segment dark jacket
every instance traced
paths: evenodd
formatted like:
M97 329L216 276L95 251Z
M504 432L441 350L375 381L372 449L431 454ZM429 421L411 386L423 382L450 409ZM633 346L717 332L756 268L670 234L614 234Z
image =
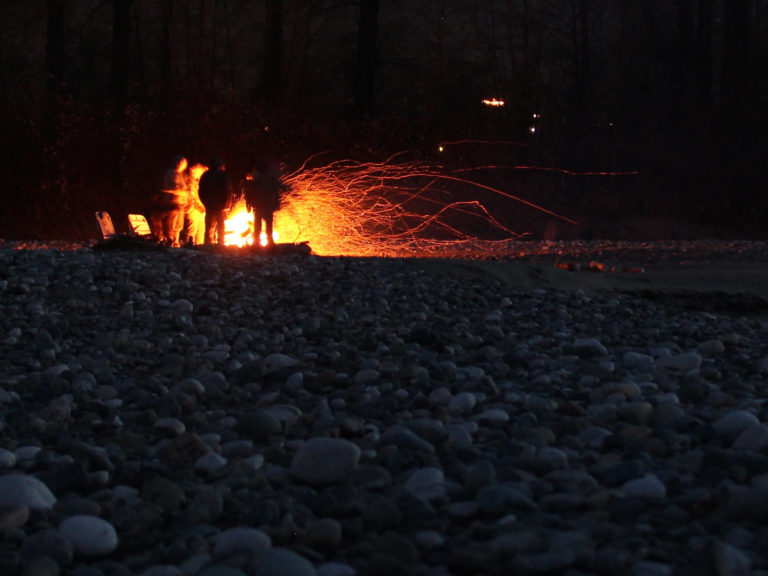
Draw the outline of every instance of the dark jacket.
M207 211L215 212L225 209L231 197L231 186L228 173L223 169L210 169L203 174L199 182L199 196Z
M271 213L279 209L280 199L280 192L282 188L282 183L277 175L257 173L252 175L252 179L246 179L242 185L242 191L245 197L248 207L257 210L260 214Z

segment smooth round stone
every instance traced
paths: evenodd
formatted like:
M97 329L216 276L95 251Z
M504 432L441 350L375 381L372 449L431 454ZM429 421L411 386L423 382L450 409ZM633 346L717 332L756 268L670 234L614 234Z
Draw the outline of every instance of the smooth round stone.
M23 576L59 576L61 570L59 564L54 559L49 556L40 556L25 560L24 567Z
M744 429L737 437L733 444L733 448L740 450L748 450L758 452L763 452L768 451L768 425L762 424L757 424Z
M21 548L21 553L24 558L31 558L41 556L48 556L55 560L58 564L63 566L69 564L72 560L74 556L74 547L72 542L58 531L53 529L46 529L34 533L27 537L23 542Z
M34 459L41 450L40 446L22 446L17 449L14 453L16 461L20 462L27 461Z
M264 413L265 413L273 417L282 424L287 424L291 425L296 423L301 418L302 412L298 407L290 404L275 404L264 409Z
M262 368L267 374L276 372L299 365L299 361L287 355L280 353L273 353L265 357L262 363Z
M569 463L567 454L562 450L552 447L544 447L537 452L536 457L540 462L544 464L547 469L552 470L560 470L568 468Z
M537 510L537 506L528 496L515 486L503 484L495 484L481 488L478 492L476 500L484 513L497 518L507 514L521 511L528 512L532 512Z
M475 406L477 402L475 395L470 392L461 392L450 399L448 406L449 413L454 414L466 414L471 412Z
M209 523L219 518L223 512L224 504L223 496L219 490L211 487L206 487L196 494L190 501L184 512L185 516L190 522L197 523Z
M16 457L14 453L9 450L0 447L0 469L8 469L13 468L16 464Z
M414 471L404 483L404 488L416 496L428 501L434 501L442 499L446 494L446 489L444 484L445 478L442 470L435 467L425 467Z
M351 565L338 562L328 562L315 567L316 576L356 576L357 572Z
M259 441L267 441L272 437L282 434L283 428L277 417L262 410L257 410L242 415L238 420L236 428L240 433Z
M215 557L219 558L231 555L241 551L251 553L261 550L267 549L271 547L271 539L268 534L259 529L243 526L228 529L222 532L215 537L215 544L213 549L213 553Z
M13 507L24 505L31 510L45 512L51 510L57 499L47 486L35 477L24 474L8 474L0 477L0 507Z
M159 418L154 425L155 428L176 436L183 434L186 430L184 423L176 418Z
M670 565L659 562L649 561L642 560L644 561L639 561L633 564L631 569L630 576L672 576L673 572L673 568Z
M29 508L25 505L20 505L0 513L0 534L19 528L25 525L29 518Z
M245 572L237 568L223 564L216 564L209 566L199 572L193 573L199 576L247 576ZM188 571L186 574L190 574Z
M721 340L717 339L712 339L701 343L697 347L697 351L701 354L705 356L711 356L721 354L725 351L725 346Z
M140 574L140 576L184 576L183 571L177 566L169 564L165 565L157 565L147 569Z
M421 530L414 533L412 536L414 543L418 547L424 550L432 550L441 547L445 544L445 537L439 532L432 530Z
M358 371L353 378L355 384L362 385L372 384L378 380L380 376L380 374L378 370L370 368L366 368Z
M328 518L323 518L311 523L306 529L303 536L303 543L310 547L323 552L331 551L337 548L342 542L342 526L338 521Z
M759 419L751 412L744 410L735 410L724 415L718 419L713 424L713 428L717 435L724 440L732 442L746 429L760 424Z
M305 558L286 548L271 548L256 552L249 566L249 575L254 576L316 576L316 572L312 563Z
M444 406L449 404L452 399L452 395L450 391L447 387L441 386L431 391L429 397L430 404L434 406Z
M582 358L587 358L597 356L603 356L608 354L607 350L598 338L578 338L572 343L573 352L578 356Z
M654 499L661 499L666 497L666 486L660 481L656 475L650 473L639 478L633 479L626 482L622 485L621 490L627 497Z
M118 537L114 527L107 521L95 516L83 515L77 515L65 519L59 527L59 531L62 535L73 543L75 554L88 557L105 555L114 551L118 544Z
M655 368L655 362L652 356L632 351L628 351L623 355L622 360L623 363L626 367L634 369L642 373L653 373Z
M478 422L489 424L502 424L507 422L510 420L510 416L506 411L499 408L490 408L474 416L473 419Z
M216 453L210 452L199 457L194 463L193 468L195 471L207 474L211 474L223 468L227 465L227 459Z
M347 440L327 437L316 437L303 442L292 459L289 471L295 478L310 484L331 484L343 482L349 473L357 466L361 453L360 448L355 444Z
M680 372L698 371L701 367L702 361L702 356L695 352L689 352L670 356L659 359L656 364L658 368L665 370L672 370Z
M146 481L142 486L140 494L142 498L158 506L164 510L174 512L182 508L186 501L186 496L183 490L175 483L167 478L161 477L155 477Z
M460 449L466 449L471 448L473 443L472 436L465 426L452 424L448 424L444 429L447 434L451 446Z
M205 393L205 386L197 378L186 378L173 386L172 391L194 396L203 396Z

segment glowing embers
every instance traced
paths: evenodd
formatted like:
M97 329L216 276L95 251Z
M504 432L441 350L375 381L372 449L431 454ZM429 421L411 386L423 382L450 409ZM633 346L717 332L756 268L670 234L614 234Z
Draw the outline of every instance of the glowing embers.
M314 253L320 255L369 256L428 256L483 240L470 231L480 228L493 230L496 237L518 238L522 235L509 229L496 219L479 200L455 200L476 197L480 193L503 196L560 218L558 215L510 194L446 172L441 167L419 162L397 162L392 158L382 163L361 163L345 160L315 168L303 167L284 179L290 188L275 215L274 228L286 242L307 242Z
M491 99L483 99L482 102L485 106L494 107L504 107L505 105L505 101L501 99L493 98L489 98Z

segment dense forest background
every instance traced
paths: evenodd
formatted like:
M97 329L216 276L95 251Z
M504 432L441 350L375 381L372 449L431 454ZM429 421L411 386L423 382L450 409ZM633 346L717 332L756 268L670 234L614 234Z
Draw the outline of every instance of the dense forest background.
M205 163L213 154L223 157L236 180L263 154L277 156L292 171L304 163L345 159L382 161L397 151L444 165L447 171L468 170L472 177L583 222L577 230L544 222L508 221L527 216L505 200L491 206L512 227L554 237L571 235L684 234L691 229L752 235L764 232L768 200L765 163L768 156L768 0L33 0L22 2L0 1L0 238L95 238L94 209L109 210L116 222L127 212L144 211L171 158L178 153ZM504 99L504 107L482 105L486 98ZM641 222L656 223L657 229L641 227Z

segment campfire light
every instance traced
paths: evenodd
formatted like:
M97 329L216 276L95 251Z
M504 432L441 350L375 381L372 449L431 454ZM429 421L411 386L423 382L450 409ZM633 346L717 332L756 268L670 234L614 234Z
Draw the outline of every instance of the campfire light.
M501 99L493 98L489 98L491 99L483 99L482 102L485 105L491 107L501 107L505 106L505 101Z
M469 188L503 196L567 221L572 221L516 196L447 172L440 167L421 162L400 162L397 156L380 163L360 163L347 160L335 162L319 167L308 167L309 161L297 171L284 177L289 189L274 217L275 240L279 237L289 243L307 242L316 255L357 256L425 256L478 243L479 239L451 222L480 221L510 239L525 235L511 230L494 218L479 200L450 201L452 190ZM246 246L252 243L253 216L240 201L230 212L226 225L226 244Z

